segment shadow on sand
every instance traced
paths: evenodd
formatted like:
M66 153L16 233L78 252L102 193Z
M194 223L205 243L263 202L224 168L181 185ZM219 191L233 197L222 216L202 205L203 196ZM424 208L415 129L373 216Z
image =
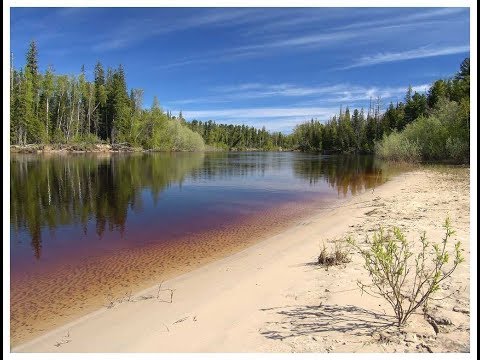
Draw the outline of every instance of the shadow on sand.
M357 336L370 336L378 332L394 326L394 317L378 313L351 305L344 306L328 305L321 305L317 306L290 306L260 309L263 311L274 313L283 317L282 320L267 322L260 333L264 336L270 339L281 340L294 337L332 332L346 333Z

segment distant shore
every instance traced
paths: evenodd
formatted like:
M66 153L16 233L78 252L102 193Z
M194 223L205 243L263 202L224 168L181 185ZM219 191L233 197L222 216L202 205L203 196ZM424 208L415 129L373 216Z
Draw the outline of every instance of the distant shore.
M39 154L46 153L118 153L120 152L125 153L142 152L146 153L155 152L166 152L153 149L144 149L140 147L135 147L128 144L109 144L99 143L95 144L85 143L78 143L76 144L38 144L16 145L10 145L10 152L13 153ZM206 152L264 152L270 150L255 149L257 148L238 149L234 148L229 150L206 145L203 151ZM273 151L297 151L299 150L283 149L274 149ZM186 151L177 151L181 153Z
M73 153L96 152L100 153L111 152L139 152L146 151L141 148L133 147L128 144L112 144L114 145L100 143L96 144L80 143L76 144L38 144L16 145L10 145L10 153L29 153L33 154L38 153L56 153L54 152L65 153L69 152Z
M115 299L107 306L14 348L14 352L340 352L469 352L470 315L469 188L469 168L440 167L413 171L398 176L380 187L336 204L329 209L317 210L315 214L295 221L285 230L234 254L132 295L128 298ZM399 226L412 242L425 230L430 240L439 242L443 233L442 221L449 216L456 231L455 239L461 241L466 260L446 282L438 296L443 300L430 302L431 313L443 324L435 330L420 313L414 315L406 328L398 330L392 323L392 310L385 301L362 294L356 284L357 279L369 282L360 255L352 253L352 262L339 267L324 268L315 264L322 243L330 246L334 240L352 235L360 242L380 227Z

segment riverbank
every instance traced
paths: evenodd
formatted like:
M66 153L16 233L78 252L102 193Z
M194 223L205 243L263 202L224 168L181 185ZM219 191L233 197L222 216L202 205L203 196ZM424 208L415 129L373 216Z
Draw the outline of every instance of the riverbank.
M146 151L141 148L133 147L128 144L107 144L99 143L95 144L87 143L79 143L75 144L38 144L16 145L10 145L10 153L30 153L34 154L39 153L39 154L46 153L81 153L90 152L97 153L120 152L139 152Z
M333 208L320 210L314 215L295 222L286 230L232 255L189 272L138 293L115 299L99 310L13 349L20 352L289 352L378 352L409 351L422 352L469 351L469 281L470 277L469 228L469 170L465 168L441 168L408 172L375 189L336 204ZM466 260L445 284L438 297L451 296L441 301L432 301L432 314L443 320L438 335L421 314L415 314L402 334L390 324L392 311L384 301L361 294L356 284L357 279L369 281L359 256L352 253L352 262L338 268L320 268L315 263L321 243L351 235L360 241L380 226L400 226L406 233L409 240L416 240L423 230L431 240L439 240L442 234L442 220L449 215L457 232L455 238L462 242Z
M48 153L98 153L121 152L153 152L157 150L145 149L138 147L134 147L128 144L81 143L77 143L75 144L38 144L16 145L10 145L10 153L17 153L37 154ZM238 149L234 148L230 149L226 149L209 145L205 145L204 150L206 152L261 152L272 151L263 149L253 148ZM296 150L279 148L274 150L281 152L298 151Z

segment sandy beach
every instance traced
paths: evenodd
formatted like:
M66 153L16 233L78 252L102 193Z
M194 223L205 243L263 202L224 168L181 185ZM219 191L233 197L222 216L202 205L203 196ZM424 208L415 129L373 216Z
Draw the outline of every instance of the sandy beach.
M113 300L100 309L13 348L12 352L470 352L470 209L469 168L438 167L411 171L398 176L377 188L346 200L336 202L334 207L322 210L293 224L287 229L236 253L164 282L137 293ZM351 236L361 243L381 226L386 227L397 226L404 230L408 240L417 241L424 230L430 240L439 242L443 234L442 223L448 215L456 232L453 240L461 241L466 261L442 284L442 288L430 305L430 315L435 318L438 325L436 330L420 312L413 315L407 327L400 329L393 325L393 311L383 299L361 294L356 280L369 281L359 253L351 252L351 263L327 268L315 264L322 244L331 245L333 241Z

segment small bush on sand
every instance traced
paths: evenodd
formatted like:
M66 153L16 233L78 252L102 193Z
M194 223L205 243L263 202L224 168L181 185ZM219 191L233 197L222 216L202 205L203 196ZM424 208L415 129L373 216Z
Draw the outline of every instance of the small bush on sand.
M328 251L324 243L318 258L318 264L327 266L338 265L350 262L351 261L349 255L348 249L342 241L334 241L334 248L330 251Z
M451 263L449 254L446 249L448 241L454 233L447 217L444 224L445 234L440 244L428 242L425 233L420 237L421 247L417 253L413 252L412 245L408 242L400 229L394 227L393 232L386 233L382 230L374 234L373 240L368 250L364 250L351 239L347 241L359 251L365 262L364 266L370 276L372 284L367 285L357 282L362 291L374 296L379 295L388 301L394 310L398 327L404 325L410 316L421 306L427 304L432 295L440 289L440 283L450 276L460 263L464 261L460 247L460 242L455 243L453 263ZM409 263L413 256L414 264Z

